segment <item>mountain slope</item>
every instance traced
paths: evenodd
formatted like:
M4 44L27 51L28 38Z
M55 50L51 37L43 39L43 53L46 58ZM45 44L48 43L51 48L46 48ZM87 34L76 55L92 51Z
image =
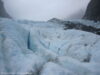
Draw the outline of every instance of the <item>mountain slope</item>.
M89 4L88 5L86 12L83 18L86 19L97 21L100 21L100 0L91 0Z
M0 0L0 17L3 17L10 18L10 17L7 13L4 7L2 0Z

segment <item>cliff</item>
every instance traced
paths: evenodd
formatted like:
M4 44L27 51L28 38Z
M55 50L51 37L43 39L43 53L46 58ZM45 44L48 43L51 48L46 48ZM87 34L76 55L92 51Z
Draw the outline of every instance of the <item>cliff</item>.
M91 0L89 4L88 5L86 12L83 18L84 19L92 20L96 21L100 21L100 0Z
M0 0L0 17L11 18L7 13L4 7L2 0Z

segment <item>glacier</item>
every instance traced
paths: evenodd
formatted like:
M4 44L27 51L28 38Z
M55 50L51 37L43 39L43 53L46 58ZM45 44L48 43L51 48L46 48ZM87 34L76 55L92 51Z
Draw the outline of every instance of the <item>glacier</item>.
M100 45L100 35L94 33L76 29L64 29L65 25L64 24L68 22L55 19L50 20L46 22L36 21L32 21L22 20L24 21L19 20L15 20L4 18L0 18L0 75L10 75L8 74L17 75L61 75L100 75ZM96 23L91 21L85 20L79 19L81 20L68 20L76 24L77 22L80 23L84 24L87 26L91 25L91 26L99 29L100 25L100 23L98 22Z

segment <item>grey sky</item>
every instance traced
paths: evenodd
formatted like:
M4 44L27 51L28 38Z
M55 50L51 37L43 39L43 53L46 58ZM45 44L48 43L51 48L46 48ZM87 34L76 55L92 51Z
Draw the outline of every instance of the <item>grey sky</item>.
M62 19L69 18L71 15L71 18L73 18L72 15L73 15L81 11L84 12L79 16L78 17L78 18L84 15L85 10L87 5L90 0L4 0L4 3L8 13L14 18L17 19L21 19L36 20L40 21L45 20L43 21L48 20L52 18L57 18ZM77 16L76 17L77 19Z

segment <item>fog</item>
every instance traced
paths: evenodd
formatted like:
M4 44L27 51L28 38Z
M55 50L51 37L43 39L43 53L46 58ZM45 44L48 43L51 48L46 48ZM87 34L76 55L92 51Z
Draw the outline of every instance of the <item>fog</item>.
M7 11L10 15L11 16L15 19L25 19L37 21L44 21L54 18L63 19L67 19L80 18L84 15L86 8L90 0L2 0L4 1L4 5Z

